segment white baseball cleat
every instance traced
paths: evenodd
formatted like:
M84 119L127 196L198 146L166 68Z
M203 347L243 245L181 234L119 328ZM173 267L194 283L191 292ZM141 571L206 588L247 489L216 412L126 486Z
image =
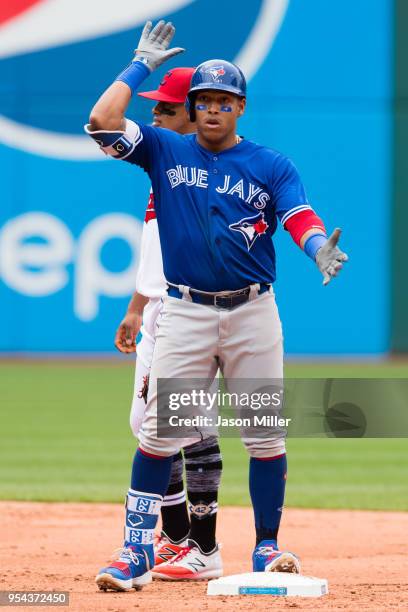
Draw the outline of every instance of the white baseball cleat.
M169 561L175 558L187 545L187 541L186 539L179 543L174 542L162 531L160 535L155 536L154 550L155 556L155 568L160 565Z
M201 580L221 577L223 574L223 568L219 544L209 553L204 553L196 542L192 540L188 540L188 545L173 559L157 567L153 568L152 573L153 578L175 581L180 580Z

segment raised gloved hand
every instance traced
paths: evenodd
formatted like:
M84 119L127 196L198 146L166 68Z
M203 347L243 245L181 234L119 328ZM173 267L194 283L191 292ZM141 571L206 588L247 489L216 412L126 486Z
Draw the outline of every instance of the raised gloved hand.
M135 56L133 61L141 61L152 71L154 70L167 60L186 50L179 47L168 49L175 33L175 28L171 22L167 22L160 20L152 30L152 22L148 21L145 25L139 42L135 52Z
M336 228L325 244L319 249L316 255L316 263L323 276L323 285L327 285L330 281L332 277L336 276L343 266L342 263L348 261L348 256L340 250L337 246L341 233L340 229Z

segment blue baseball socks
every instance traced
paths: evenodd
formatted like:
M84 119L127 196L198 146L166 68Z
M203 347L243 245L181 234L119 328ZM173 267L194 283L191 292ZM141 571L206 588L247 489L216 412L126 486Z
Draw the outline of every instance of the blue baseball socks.
M283 508L286 482L287 462L286 453L272 458L262 459L251 457L250 461L249 478L249 485L251 498L254 512L256 533L256 545L265 540L272 540L277 542L278 532Z

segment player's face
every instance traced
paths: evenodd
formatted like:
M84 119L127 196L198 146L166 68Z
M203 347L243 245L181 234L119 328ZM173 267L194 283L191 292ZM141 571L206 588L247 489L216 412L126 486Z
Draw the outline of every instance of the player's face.
M152 110L153 116L153 126L166 128L179 133L183 134L191 132L193 128L193 125L190 121L186 110L184 104L173 104L162 102L158 102Z
M210 144L218 145L222 146L223 142L228 142L231 138L235 136L236 124L237 119L244 113L245 107L245 99L226 92L208 90L199 92L195 100L196 122L197 133L206 141Z

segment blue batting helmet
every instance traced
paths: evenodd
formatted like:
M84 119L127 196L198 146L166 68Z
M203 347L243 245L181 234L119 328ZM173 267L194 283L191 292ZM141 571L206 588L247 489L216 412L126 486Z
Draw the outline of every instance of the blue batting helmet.
M186 101L186 108L190 115L190 120L195 122L195 112L194 103L197 92L204 90L212 90L225 91L241 97L246 97L246 80L244 75L238 66L228 61L215 59L204 62L199 65L193 73Z

